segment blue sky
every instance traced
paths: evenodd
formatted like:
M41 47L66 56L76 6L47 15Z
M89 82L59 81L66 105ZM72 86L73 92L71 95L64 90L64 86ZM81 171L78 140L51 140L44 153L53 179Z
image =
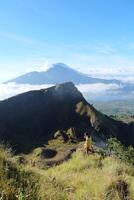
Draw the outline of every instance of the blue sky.
M134 77L134 0L11 0L0 1L0 82L4 81L31 70L40 70L45 68L47 62L63 62L81 71L98 76L113 75L118 76L120 75Z

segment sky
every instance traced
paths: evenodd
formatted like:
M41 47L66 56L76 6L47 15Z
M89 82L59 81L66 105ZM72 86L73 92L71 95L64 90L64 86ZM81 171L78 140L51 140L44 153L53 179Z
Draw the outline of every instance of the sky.
M134 83L134 1L132 0L11 0L1 0L0 3L0 100L4 99L9 97L26 91L48 87L48 85L37 85L33 86L29 85L18 85L13 83L3 84L3 82L31 71L42 71L47 69L53 63L64 63L75 69L88 74L93 77L105 78L109 79L114 78L121 80L128 83ZM78 89L86 96L95 98L100 95L104 98L110 94L110 98L117 95L120 96L121 85L113 84L96 84L92 85L89 84L85 85L77 85ZM133 96L134 92L128 95Z
M9 79L33 70L44 70L47 63L51 63L62 62L85 73L88 73L94 76L109 77L120 77L125 79L134 80L134 11L134 0L11 0L0 1L0 83Z

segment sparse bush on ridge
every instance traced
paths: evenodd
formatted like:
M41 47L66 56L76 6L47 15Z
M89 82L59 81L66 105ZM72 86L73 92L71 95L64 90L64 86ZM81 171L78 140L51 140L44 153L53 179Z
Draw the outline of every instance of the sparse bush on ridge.
M122 145L120 141L119 141L115 138L112 138L108 139L108 145L107 145L109 150L120 159L124 162L128 164L134 165L134 148L132 146L126 147Z

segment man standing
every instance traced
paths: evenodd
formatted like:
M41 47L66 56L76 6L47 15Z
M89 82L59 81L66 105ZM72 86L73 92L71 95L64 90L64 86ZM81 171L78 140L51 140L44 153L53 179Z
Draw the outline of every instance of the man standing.
M85 137L85 139L84 148L86 152L87 156L89 154L89 150L91 153L93 149L92 146L92 139L91 135L90 138L86 132Z

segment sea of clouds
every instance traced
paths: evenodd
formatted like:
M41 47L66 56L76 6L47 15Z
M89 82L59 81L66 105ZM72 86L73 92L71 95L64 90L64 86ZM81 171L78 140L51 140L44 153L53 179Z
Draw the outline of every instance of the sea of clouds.
M82 91L82 93L86 99L91 100L104 100L106 99L111 100L115 98L115 99L128 98L134 97L134 91L132 91L128 94L124 94L122 89L124 88L123 83L126 84L134 84L134 68L131 67L127 69L127 71L123 68L88 68L87 74L90 76L98 78L107 79L114 79L122 81L122 84L106 84L102 83L88 84L82 84L76 85L76 86L81 93ZM34 90L44 89L53 86L49 84L40 85L20 84L12 83L8 83L6 84L0 83L0 100L3 100L16 95L29 91ZM46 62L44 66L40 68L39 68L35 71L45 71L50 68L54 66L53 65Z
M113 94L118 94L120 89L122 88L122 85L113 84L109 84L97 83L95 84L84 84L76 85L77 88L82 92L84 96L88 98L92 98L98 96L103 96L108 94L112 95ZM39 85L21 84L12 83L2 84L1 82L0 87L0 100L3 100L16 95L29 91L34 90L44 89L53 86L51 85Z

